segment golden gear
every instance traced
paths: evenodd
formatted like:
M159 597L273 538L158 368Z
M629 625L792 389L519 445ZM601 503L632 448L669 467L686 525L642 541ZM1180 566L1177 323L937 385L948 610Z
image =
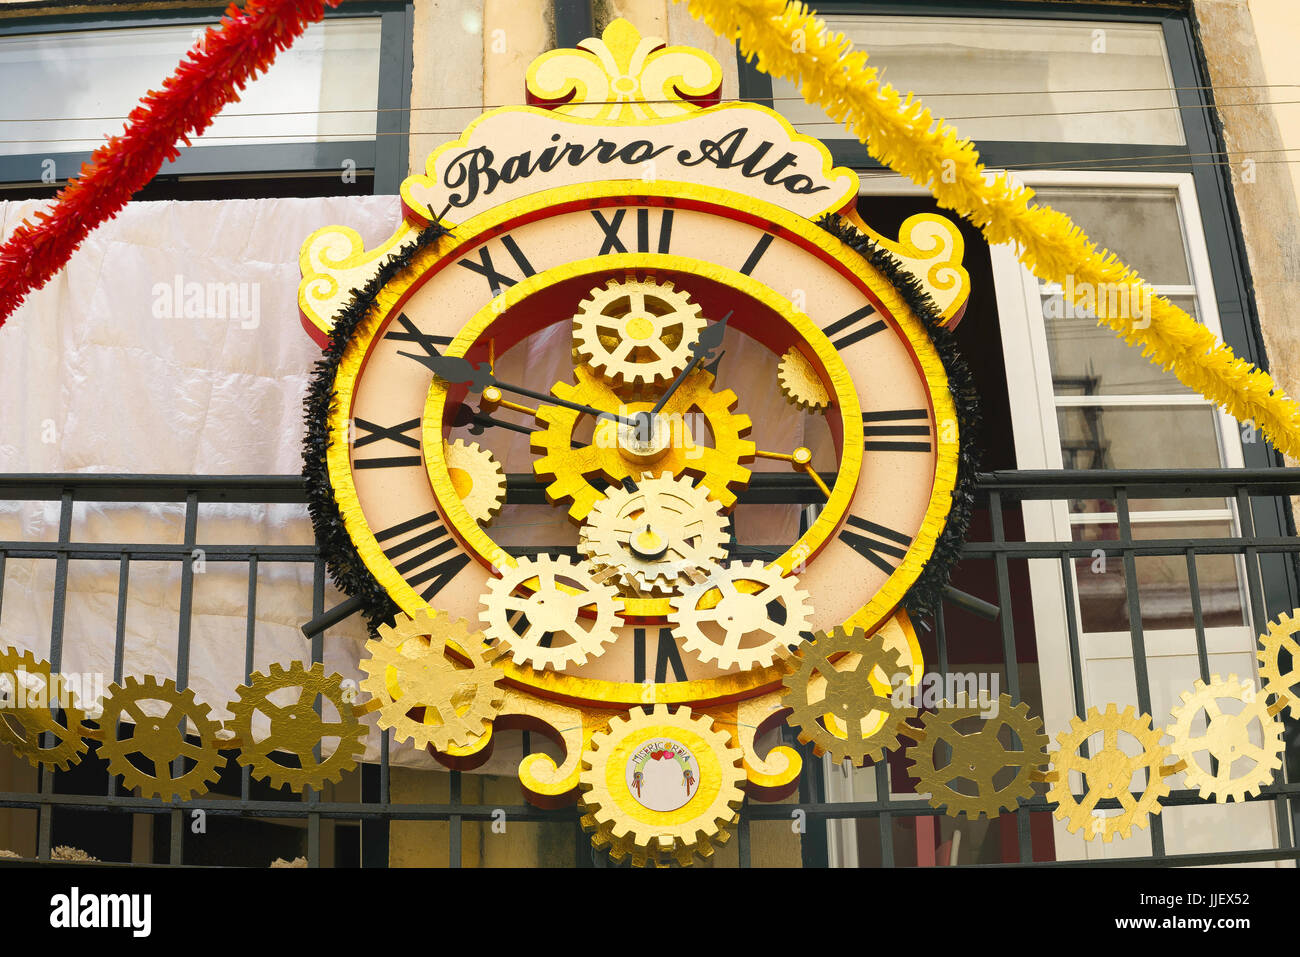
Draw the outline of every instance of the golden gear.
M473 521L486 525L496 516L505 500L506 477L502 466L492 454L477 443L457 439L450 443L444 443L446 462L451 481Z
M604 288L595 287L581 304L573 320L574 358L590 365L604 380L614 386L635 388L665 385L686 367L691 358L691 349L706 323L699 306L691 302L689 295L665 281L627 279L622 281L610 279Z
M220 725L212 719L210 706L198 701L192 689L178 690L175 681L169 678L160 682L155 675L145 675L143 679L131 676L109 688L100 721L103 739L99 747L99 756L107 761L110 774L120 775L127 790L139 788L142 795L169 800L179 798L187 800L204 792L219 779L222 758L218 750ZM147 701L158 702L166 706L162 717L151 716L140 704ZM153 764L152 772L144 770L131 760L132 754ZM198 745L186 740L189 735L198 736ZM127 728L133 729L128 737L118 737ZM174 765L178 760L183 762L178 774Z
M597 824L594 814L586 805L580 804L580 825L590 834L594 849L607 851L612 861L621 862L627 859L633 867L646 867L667 868L674 862L683 867L694 866L697 850L677 842L669 852L637 847L630 831L621 838L614 838L612 834L612 824ZM714 848L711 843L698 848L700 856L707 858L713 856ZM730 836L729 831L721 830L715 838L717 843L725 843Z
M1300 718L1300 644L1296 637L1300 630L1300 619L1292 616L1300 614L1300 608L1291 614L1281 614L1276 623L1270 623L1267 631L1260 639L1261 647L1258 652L1259 674L1264 696L1277 696L1278 703L1289 707L1293 717ZM1289 653L1291 661L1289 669L1283 673L1280 655L1283 650Z
M226 706L233 715L232 731L241 744L237 757L239 764L250 767L253 775L277 788L287 785L299 794L308 786L319 789L326 781L339 781L345 772L353 769L365 748L366 729L356 717L351 702L346 699L340 674L327 675L321 662L306 669L301 661L295 661L287 668L277 662L270 665L269 674L255 673L237 691L237 698ZM260 711L270 722L269 735L259 742L254 739L253 716ZM329 722L314 709L318 695L331 704L339 717ZM318 760L316 750L326 737L339 738L331 756ZM300 768L286 766L273 756L275 752L297 756ZM279 693L296 688L295 701L282 705L273 700Z
M1158 814L1162 810L1159 800L1170 793L1162 768L1170 749L1160 745L1163 729L1151 727L1151 715L1137 715L1131 705L1121 713L1112 702L1103 714L1094 707L1088 708L1086 720L1072 717L1070 730L1058 733L1059 750L1049 756L1055 776L1046 799L1058 804L1055 817L1066 822L1067 830L1073 833L1083 830L1086 839L1101 838L1108 843L1116 834L1127 839L1134 825L1146 828L1149 814ZM1122 811L1114 816L1104 816L1094 809L1103 797L1120 800ZM1070 780L1071 770L1084 775L1087 789L1081 802L1076 799ZM1120 731L1136 739L1142 750L1138 755L1129 756L1119 743ZM1099 733L1103 735L1103 746L1084 757L1077 753L1089 737ZM1135 800L1130 790L1132 778L1138 771L1145 771L1147 780L1141 796Z
M1253 683L1240 681L1234 673L1224 682L1215 674L1209 684L1197 679L1193 690L1181 694L1182 704L1171 711L1173 722L1166 731L1173 739L1171 751L1185 763L1185 787L1198 789L1201 798L1223 803L1230 800L1243 801L1247 795L1258 795L1262 787L1272 781L1274 771L1281 768L1284 746L1281 724L1269 712L1263 695L1256 694ZM1221 712L1218 699L1231 699L1245 705L1237 714ZM1195 756L1200 752L1208 752L1209 758L1217 763L1217 773L1211 773ZM1192 726L1203 711L1208 719L1204 734L1193 736ZM1243 758L1253 761L1254 767L1234 777L1234 765ZM1251 724L1259 722L1263 744L1251 742Z
M830 398L826 388L805 356L797 348L791 348L781 359L778 369L778 381L787 400L800 409L822 412L829 407Z
M790 649L802 642L812 611L807 593L801 589L795 575L782 576L780 568L754 561L749 563L735 562L712 569L707 578L683 586L679 595L670 598L672 609L667 616L674 637L682 641L684 648L704 662L716 661L720 668L739 668L746 671L759 667L770 667L778 657L785 658ZM783 617L775 611L774 602L783 610ZM739 582L751 583L749 587L740 587Z
M539 554L535 559L519 558L515 568L502 569L500 578L489 579L480 616L489 639L508 654L516 665L529 665L538 670L549 668L559 671L571 664L581 664L604 651L604 645L614 640L619 622L616 609L617 592L613 586L596 580L586 563L574 564L569 556Z
M1002 812L1016 810L1021 799L1028 801L1033 797L1034 773L1046 771L1049 739L1043 730L1042 719L1030 714L1026 703L1013 704L1011 696L1003 693L998 700L996 714L984 720L978 729L965 734L955 727L960 722L981 718L987 709L979 706L950 706L946 701L935 711L921 714L923 737L906 751L918 791L928 792L931 807L943 807L949 816L994 817ZM948 763L941 768L936 766L935 749L941 741L952 751ZM1018 750L1011 750L998 735L1006 727L1021 744ZM959 779L975 784L976 793L972 795L956 790L952 783ZM994 780L1005 768L1015 768L1015 775L999 788Z
M897 747L901 734L909 737L907 719L916 715L917 709L897 703L890 692L900 674L910 676L898 650L886 647L877 635L869 637L860 629L848 631L838 626L829 632L819 632L794 653L794 671L783 678L785 702L793 710L787 722L798 730L799 743L812 744L818 757L828 753L836 764L848 759L855 765L881 760L885 751Z
M410 739L417 748L433 747L440 751L469 745L488 732L504 701L504 692L495 685L501 674L489 664L490 649L486 648L479 632L470 633L468 623L437 610L423 609L413 617L400 613L393 625L380 626L377 638L366 641L367 656L359 664L368 675L359 686L379 704L379 727L392 730L397 741Z
M535 414L542 427L532 433L531 449L544 454L532 463L535 474L554 479L545 490L551 502L570 499L569 517L581 523L605 493L603 483L594 485L589 476L600 476L612 483L651 476L690 474L700 476L711 497L725 507L733 505L737 497L730 486L748 483L751 472L739 463L753 460L756 444L742 438L753 426L749 417L731 412L739 400L733 391L712 392L714 375L698 368L679 386L662 409L658 421L663 424L661 446L648 456L629 451L617 424L608 419L597 422L591 444L578 444L577 428L585 413L555 405L541 405ZM556 383L550 391L560 399L627 416L653 408L650 402L623 403L611 387L584 365L574 368L575 384ZM695 414L702 416L712 437L713 446L698 444L688 425Z
M61 675L52 675L49 662L37 659L31 651L5 647L0 653L0 740L8 743L14 752L35 766L45 765L65 771L78 761L88 748L82 737L85 713L72 698ZM65 711L65 723L59 723L50 707L51 703ZM53 734L54 744L46 747L42 744L45 732ZM38 707L27 704L39 695ZM19 697L23 698L24 707L18 707Z
M628 853L645 853L650 860L698 853L707 856L724 829L735 824L744 795L739 786L745 777L742 752L733 746L726 731L716 729L706 716L695 717L685 705L673 712L665 705L657 705L651 710L635 707L625 716L612 717L607 731L595 733L583 755L579 783L591 822L597 829L593 843L598 843L602 833ZM669 811L654 810L639 799L628 779L638 752L669 741L688 752L700 771L698 782L683 781L687 796L684 803Z
M641 480L634 490L615 488L594 506L580 532L579 550L598 567L617 569L626 585L641 593L670 593L692 570L710 567L724 557L728 538L727 519L703 487L697 486L687 477L663 476Z

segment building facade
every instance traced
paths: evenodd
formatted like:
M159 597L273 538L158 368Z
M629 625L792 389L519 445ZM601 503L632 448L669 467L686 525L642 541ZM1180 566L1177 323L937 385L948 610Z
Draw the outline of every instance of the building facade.
M299 480L302 400L319 348L297 323L299 247L315 229L350 222L371 249L400 221L400 184L487 109L524 103L526 70L542 54L598 35L621 16L646 35L708 52L722 68L721 101L767 104L859 176L858 216L876 232L906 245L916 215L951 216L970 295L953 335L980 394L982 459L971 528L943 607L916 625L927 673L948 696L963 682L1028 703L1053 741L1093 707L1132 706L1166 731L1185 691L1213 676L1259 679L1258 638L1299 604L1293 507L1300 476L1260 437L1075 309L1069 291L1038 281L1018 260L876 161L789 84L762 74L676 4L665 0L358 1L330 11L245 96L0 330L6 410L0 453L0 646L29 649L65 673L113 684L131 673L176 677L227 722L233 689L273 662L319 662L353 679L365 624L325 614L346 599L328 581ZM913 91L978 145L988 167L1012 172L1293 395L1300 394L1300 334L1287 308L1300 292L1300 74L1288 52L1300 32L1300 10L1285 0L827 2L818 11L862 48L896 88ZM571 809L526 804L513 771L523 757L551 747L526 729L503 734L491 759L473 770L452 770L371 730L365 757L336 781L302 795L263 783L233 759L214 769L207 792L184 805L155 800L109 772L96 747L65 770L38 769L0 747L0 849L43 860L67 846L107 861L267 865L277 858L316 866L608 864ZM924 798L901 749L861 769L832 764L805 746L797 788L777 802L744 804L735 837L717 849L710 866L892 866L1129 859L1294 866L1300 757L1295 716L1282 712L1285 763L1251 799L1216 804L1174 774L1163 810L1119 840L1096 840L1054 816L1043 782L1018 810L990 817L947 815ZM6 234L54 192L216 17L217 8L166 4L1 2L0 74L14 95L0 109L0 232ZM788 728L770 741L799 747Z

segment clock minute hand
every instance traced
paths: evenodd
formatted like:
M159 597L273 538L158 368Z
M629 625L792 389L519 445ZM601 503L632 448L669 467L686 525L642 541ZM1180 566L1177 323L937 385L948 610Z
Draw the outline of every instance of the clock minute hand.
M720 347L727 323L735 310L731 310L721 320L708 326L701 332L692 348L692 359L660 398L648 415L652 416L657 415L664 407L678 388L700 363L711 356L714 351Z
M545 403L562 406L600 418L608 418L634 428L638 425L636 420L519 386L499 381L485 365L475 366L462 357L434 355L423 355L401 352L402 356L413 359L429 368L438 378L450 384L468 384L472 392L479 392L491 386Z

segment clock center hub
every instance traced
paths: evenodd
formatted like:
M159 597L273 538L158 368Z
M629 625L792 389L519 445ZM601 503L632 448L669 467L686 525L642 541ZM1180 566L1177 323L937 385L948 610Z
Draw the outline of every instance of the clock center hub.
M668 545L668 539L656 531L648 524L643 528L632 533L629 542L630 548L638 557L647 560L657 559L666 553Z
M649 339L655 334L655 324L643 316L635 316L626 320L624 328L627 337L636 341L644 341Z
M596 444L600 447L615 447L623 459L636 466L649 466L661 460L671 449L673 435L672 422L664 415L649 416L649 404L637 403L645 408L630 407L624 414L631 422L616 422L606 419L597 425Z

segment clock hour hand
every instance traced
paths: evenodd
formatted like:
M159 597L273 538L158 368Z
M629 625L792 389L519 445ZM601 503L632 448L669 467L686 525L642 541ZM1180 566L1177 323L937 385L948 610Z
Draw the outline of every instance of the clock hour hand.
M434 355L423 355L401 352L402 356L413 359L429 368L438 378L450 384L468 384L472 392L480 392L493 386L501 390L524 396L547 404L558 405L601 418L611 419L633 428L638 426L637 420L562 399L558 397L501 381L484 365L475 366L462 357Z
M678 388L703 360L710 359L714 351L720 347L727 323L734 311L730 311L718 322L708 325L702 330L692 348L692 359L660 398L650 412L641 415L656 416L664 407ZM646 428L647 435L652 430Z

